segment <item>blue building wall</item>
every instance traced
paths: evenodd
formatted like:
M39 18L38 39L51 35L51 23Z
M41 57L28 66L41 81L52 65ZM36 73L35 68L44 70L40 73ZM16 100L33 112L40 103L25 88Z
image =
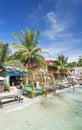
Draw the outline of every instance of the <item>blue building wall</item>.
M13 71L15 72L6 71L6 75L7 81L6 79L6 84L10 85L10 77L13 76L17 76L15 77L19 76L22 77L26 76L26 72L21 72L17 71L19 72L15 71L17 72ZM27 80L26 79L26 81L27 81Z

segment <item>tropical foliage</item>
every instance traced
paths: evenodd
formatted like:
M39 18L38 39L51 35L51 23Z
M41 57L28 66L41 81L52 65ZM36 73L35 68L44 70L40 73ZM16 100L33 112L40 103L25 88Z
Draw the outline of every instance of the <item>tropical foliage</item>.
M78 61L74 61L67 64L67 66L72 67L70 68L75 67L82 67L82 56L79 56Z
M0 42L0 69L1 71L5 62L8 58L10 53L11 52L9 48L9 44L8 43Z
M67 63L68 57L66 57L62 54L60 55L59 56L58 54L56 67L59 72L60 77L62 75L60 74L65 75L65 72L66 74L69 70L68 66L67 68Z
M72 68L73 67L77 67L77 65L78 67L77 62L74 61L69 63L66 65Z
M13 59L13 60L9 58L7 61L6 60L4 65L7 66L13 65L21 69L22 70L24 70L24 66L22 62L19 62L21 61L17 59ZM10 59L10 60L9 61L9 59Z
M5 62L5 59L6 61L9 55L10 51L8 46L10 45L7 43L0 42L0 62L3 63Z
M79 56L79 61L78 59L77 65L80 67L82 67L82 56Z
M18 58L20 54L21 58L20 56L21 61L25 64L28 63L29 67L30 68L33 62L34 63L38 63L38 65L44 68L46 67L45 60L42 54L48 54L47 52L43 51L42 50L42 49L38 47L39 37L40 35L38 30L35 34L34 30L31 30L31 31L27 29L26 29L25 33L23 30L22 33L22 38L18 33L14 33L14 38L15 36L18 40L19 38L20 44L15 43L14 42L13 47L17 49L18 51L15 55L15 57L17 53Z
M22 32L22 36L17 33L12 34L21 42L19 44L15 43L14 42L13 47L18 51L10 58L16 57L14 58L18 59L25 64L28 64L28 75L32 77L31 80L32 78L33 80L33 76L31 72L31 68L35 62L36 63L37 63L38 66L44 69L46 69L46 65L44 56L42 55L45 54L49 55L49 53L44 51L40 48L38 47L40 34L39 31L36 31L36 32L33 30L29 31L31 30L26 29L25 33L23 30ZM33 88L32 88L34 91L34 81L32 80L32 86Z

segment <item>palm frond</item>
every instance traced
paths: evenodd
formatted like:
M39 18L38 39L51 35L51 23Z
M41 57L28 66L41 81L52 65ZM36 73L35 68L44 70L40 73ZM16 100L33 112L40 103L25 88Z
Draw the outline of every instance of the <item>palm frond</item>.
M46 55L50 57L51 56L49 52L41 50L39 53L39 54Z
M17 40L18 38L21 43L22 44L26 43L25 42L23 38L17 33L14 33L13 36L17 38Z
M14 43L13 46L14 48L20 51L27 51L27 48L22 45Z
M24 69L24 64L19 60L9 60L11 61L6 61L4 65L7 66L12 65L12 64L19 67L19 68Z
M0 62L4 63L6 56L8 48L8 44L4 44L2 54L0 61L1 60Z
M31 53L27 52L24 52L22 55L22 59L25 59L26 60L31 57Z

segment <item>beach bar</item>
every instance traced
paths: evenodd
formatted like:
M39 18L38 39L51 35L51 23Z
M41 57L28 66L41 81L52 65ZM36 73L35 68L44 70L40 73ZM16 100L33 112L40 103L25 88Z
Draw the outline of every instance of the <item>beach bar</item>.
M28 76L26 71L19 68L13 65L9 65L11 66L6 66L4 70L4 76L3 74L3 70L0 75L1 77L2 75L5 79L6 77L6 79L5 83L10 86L16 86L20 84L20 80L22 80L25 76L26 80L26 85L28 82Z

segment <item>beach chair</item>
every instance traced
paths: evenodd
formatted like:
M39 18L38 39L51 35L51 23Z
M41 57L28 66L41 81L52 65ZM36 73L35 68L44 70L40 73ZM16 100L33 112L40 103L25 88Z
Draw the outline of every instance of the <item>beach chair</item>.
M3 104L8 104L6 103L14 102L18 101L19 103L24 101L23 100L23 99L20 94L13 94L15 95L11 95L1 96L0 99L0 107L3 108Z
M39 88L35 87L34 90L34 92L32 88L33 87L26 87L25 90L25 94L26 92L28 96L31 97L32 97L32 93L34 93L35 96L40 95L44 94L43 93L43 92L42 88Z

